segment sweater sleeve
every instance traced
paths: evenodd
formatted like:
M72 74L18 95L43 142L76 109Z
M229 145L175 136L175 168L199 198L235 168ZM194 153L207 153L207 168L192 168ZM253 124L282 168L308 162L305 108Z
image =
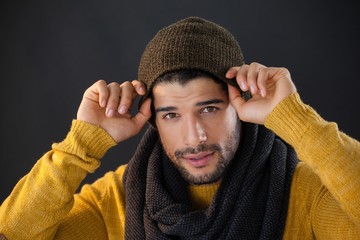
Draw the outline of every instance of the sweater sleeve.
M298 94L296 93L284 99L273 111L266 119L265 126L271 129L279 136L294 147L299 157L320 179L325 188L316 198L313 203L312 224L314 234L328 234L335 233L335 231L344 233L343 237L350 233L360 234L360 143L339 130L336 123L326 121L317 114L315 110L302 102ZM345 225L338 224L342 222L347 222Z
M102 129L96 126L76 120L72 123L71 129L63 142L52 144L52 149L39 159L30 172L19 181L8 198L3 203L0 208L0 233L4 234L8 240L25 239L52 239L54 236L61 221L69 212L72 208L74 203L74 194L81 182L89 172L93 172L99 167L100 163L99 159L105 154L108 149L116 144L114 140Z
M54 239L75 239L89 239L120 240L124 239L125 217L125 194L122 180L126 165L122 165L115 171L110 171L93 183L84 185L79 193L75 195L75 200L74 205L69 214L62 220Z

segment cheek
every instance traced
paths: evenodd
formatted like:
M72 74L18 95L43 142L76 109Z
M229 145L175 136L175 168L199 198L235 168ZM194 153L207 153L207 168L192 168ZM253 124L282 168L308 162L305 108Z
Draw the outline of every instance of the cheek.
M160 128L158 125L158 130L160 138L161 141L164 149L167 153L172 155L179 146L176 145L179 144L180 134L177 128L164 128L160 126Z
M208 136L211 136L212 139L216 139L221 142L222 141L224 141L228 139L229 135L232 135L238 123L238 116L235 110L232 106L229 106L226 110L224 115L221 116L216 122L212 123L212 126L207 127L212 131L208 131Z
M237 125L239 120L238 117L236 110L231 106L233 105L229 105L227 109L227 116L225 120L224 121L225 125L228 126L228 131L233 131L236 126Z

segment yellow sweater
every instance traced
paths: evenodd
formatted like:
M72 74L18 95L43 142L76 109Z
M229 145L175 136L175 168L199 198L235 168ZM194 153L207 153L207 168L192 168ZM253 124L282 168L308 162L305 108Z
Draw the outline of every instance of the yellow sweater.
M125 166L120 166L116 171L108 173L91 185L84 185L79 194L74 194L87 173L95 171L99 166L101 158L109 148L116 144L111 137L100 128L80 121L74 120L70 131L65 140L53 145L53 149L44 155L35 165L29 174L22 178L0 208L0 231L8 240L25 239L118 239L124 239L125 213L125 199L122 178ZM292 182L288 212L284 234L284 239L360 239L360 143L339 131L336 124L324 121L313 109L301 102L298 94L293 94L282 101L267 118L265 125L294 147L301 161L296 168ZM188 187L194 206L201 209L208 206L218 186L214 184L210 185Z

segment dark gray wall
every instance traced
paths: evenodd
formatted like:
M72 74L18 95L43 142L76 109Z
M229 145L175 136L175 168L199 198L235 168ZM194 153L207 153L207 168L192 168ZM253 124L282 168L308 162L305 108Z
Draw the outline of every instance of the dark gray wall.
M65 136L75 115L84 90L97 79L120 82L136 78L138 62L142 51L149 40L159 29L181 18L194 15L200 16L216 22L233 32L241 45L247 62L257 61L269 66L285 66L290 70L303 100L311 105L327 120L337 122L341 130L360 140L359 92L359 58L360 54L359 23L359 7L355 7L355 1L314 1L242 0L218 1L182 0L177 2L168 0L136 1L109 0L105 1L2 1L0 8L1 31L0 60L1 85L0 90L1 128L0 153L0 203L4 200L19 179L29 171L38 158L50 149L52 143L62 140ZM128 160L137 144L139 137L135 137L108 152L97 172L87 177L84 182L90 182Z

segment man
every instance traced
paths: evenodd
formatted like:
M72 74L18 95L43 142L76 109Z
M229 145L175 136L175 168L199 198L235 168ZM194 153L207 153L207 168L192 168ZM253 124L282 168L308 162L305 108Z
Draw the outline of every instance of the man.
M64 141L53 145L52 149L39 160L28 175L21 179L0 209L0 232L8 239L299 239L360 239L360 143L339 131L335 123L326 122L312 108L301 101L287 69L268 67L258 63L244 64L242 53L235 39L227 30L212 22L196 17L190 17L177 22L159 31L146 47L140 62L138 80L116 84L99 80L86 90L71 129ZM74 193L87 173L95 171L101 158L109 148L139 133L147 122L151 123L130 162L89 185L85 185L79 194ZM141 96L138 113L131 117L130 110L137 96Z

